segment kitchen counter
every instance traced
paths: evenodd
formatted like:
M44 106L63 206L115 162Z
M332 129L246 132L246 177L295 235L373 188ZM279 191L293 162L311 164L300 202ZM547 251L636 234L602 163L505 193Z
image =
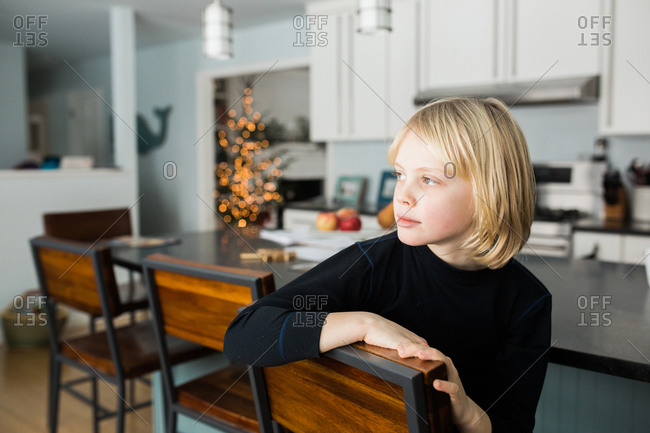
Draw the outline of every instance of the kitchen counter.
M573 231L586 231L618 234L633 235L650 236L650 222L626 221L611 221L600 219L584 219L576 222L573 226Z
M550 353L550 362L642 381L650 383L650 293L643 266L600 262L589 260L546 258L531 255L519 257L520 261L545 284L553 297L552 346Z

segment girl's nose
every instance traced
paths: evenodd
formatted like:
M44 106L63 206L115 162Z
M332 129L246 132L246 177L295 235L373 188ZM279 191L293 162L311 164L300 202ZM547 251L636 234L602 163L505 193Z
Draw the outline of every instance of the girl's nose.
M395 190L394 194L395 198L399 203L404 205L410 207L414 206L416 204L416 200L414 196L410 191L411 190L404 185L398 185Z

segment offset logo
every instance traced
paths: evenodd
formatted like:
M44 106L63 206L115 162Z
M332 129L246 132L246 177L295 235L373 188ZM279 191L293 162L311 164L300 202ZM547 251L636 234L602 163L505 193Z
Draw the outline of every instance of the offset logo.
M16 38L13 44L14 47L44 47L48 45L47 33L44 30L47 23L48 17L47 15L16 15L13 19L13 26L16 31Z
M578 46L610 46L612 42L611 37L611 16L602 16L594 15L592 16L579 16L577 22L579 30L580 29Z
M323 47L328 45L327 32L323 31L324 27L327 23L328 17L327 15L296 15L293 20L293 25L296 32L296 39L292 46L297 47Z
M612 323L611 316L611 312L606 310L611 303L611 295L596 295L586 296L584 295L577 298L577 304L580 311L580 319L577 326L582 327L609 327Z
M47 315L43 309L46 299L46 297L42 295L28 295L26 296L15 296L13 300L13 307L16 312L16 320L12 325L17 327L30 326L47 326Z

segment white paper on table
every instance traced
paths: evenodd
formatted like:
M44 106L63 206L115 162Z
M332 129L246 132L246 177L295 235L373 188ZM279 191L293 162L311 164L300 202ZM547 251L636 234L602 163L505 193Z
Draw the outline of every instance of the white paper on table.
M315 247L303 246L295 246L293 247L286 248L286 251L291 251L295 252L298 259L317 262L321 262L325 260L335 254L341 250L320 248Z

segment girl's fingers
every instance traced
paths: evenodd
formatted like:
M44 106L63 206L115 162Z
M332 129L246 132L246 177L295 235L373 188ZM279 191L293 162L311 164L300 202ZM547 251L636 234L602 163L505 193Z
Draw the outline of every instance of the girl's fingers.
M433 383L434 388L439 391L444 392L450 395L450 397L456 397L459 391L459 387L456 383L439 379L436 379Z
M397 345L397 349L398 355L402 358L411 357L415 357L422 348L422 346L418 344L412 343L405 343Z

